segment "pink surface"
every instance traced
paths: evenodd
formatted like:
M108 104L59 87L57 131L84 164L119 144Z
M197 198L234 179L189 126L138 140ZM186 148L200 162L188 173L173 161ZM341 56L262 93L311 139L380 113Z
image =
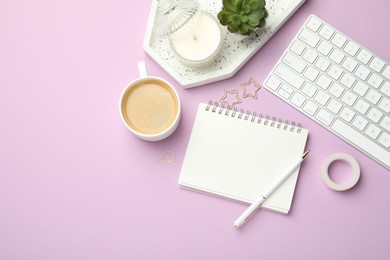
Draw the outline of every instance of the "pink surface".
M388 32L390 2L383 0L308 1L287 23L233 78L193 89L184 90L157 64L145 54L142 48L144 33L151 3L147 1L55 1L31 1L16 0L1 2L0 10L0 259L294 259L390 259L390 253L390 175L389 171L322 128L265 90L260 90L258 100L245 99L241 106L267 114L302 122L310 131L308 146L313 151L302 167L292 209L288 216L261 210L240 230L233 229L232 222L246 209L245 205L178 188L177 181L198 103L222 98L224 88L234 89L252 77L261 83L309 14L315 14L324 19L384 58L390 61L390 36ZM123 125L118 113L119 95L127 83L137 77L137 64L138 60L145 60L151 75L164 77L175 85L182 100L183 114L181 124L172 136L164 141L153 143L137 140ZM321 162L334 151L352 154L360 162L362 173L361 180L352 190L345 192L334 192L325 187L320 179L319 170ZM162 153L171 149L176 153L176 160L169 164L157 163ZM339 169L347 169L342 164Z

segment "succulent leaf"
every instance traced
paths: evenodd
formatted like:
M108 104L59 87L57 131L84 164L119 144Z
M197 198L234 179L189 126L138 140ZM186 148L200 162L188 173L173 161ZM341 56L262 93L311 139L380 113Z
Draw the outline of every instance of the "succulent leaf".
M241 20L240 15L235 14L231 16L231 24L236 27L237 27L241 25Z
M226 26L227 25L232 22L232 17L235 13L232 12L227 10L222 10L222 11L218 13L217 17L222 25Z
M261 19L263 20L260 20L258 27L262 27L265 26L266 22L265 19Z
M259 19L256 17L251 16L247 16L248 18L248 24L254 27L258 26L259 24Z
M242 16L240 16L241 22L244 23L248 23L249 18L247 17L249 16L244 15Z
M227 28L229 32L234 33L238 32L238 29L233 27L229 25L228 24Z
M241 10L242 8L242 6L243 0L236 0L235 3L236 8L237 6L237 10Z
M232 12L237 12L237 9L235 5L235 0L222 0L223 5L224 9L225 9Z
M250 0L244 0L242 4L242 6L247 6Z
M263 19L264 17L264 19L268 17L268 13L267 9L264 8L264 13L265 11L264 15Z
M249 0L249 1L248 5L253 9L261 9L265 7L265 1L263 0Z
M252 9L249 5L244 5L246 6L243 6L242 10L245 15L251 14L249 13L253 10Z
M252 11L248 16L252 21L257 20L257 21L261 20L264 16L264 9L259 9L261 10L252 10Z
M241 24L238 29L239 33L243 35L248 35L252 32L254 28L247 24Z

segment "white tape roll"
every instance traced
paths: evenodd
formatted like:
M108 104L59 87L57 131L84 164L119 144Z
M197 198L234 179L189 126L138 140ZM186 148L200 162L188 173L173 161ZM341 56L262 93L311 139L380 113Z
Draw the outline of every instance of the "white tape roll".
M322 164L321 167L321 177L326 186L334 190L338 191L342 191L347 190L353 187L358 181L360 177L360 168L358 163L355 158L348 154L342 153L336 153L331 155L327 158L325 160ZM350 180L348 182L339 184L332 181L329 175L328 169L331 163L337 160L341 160L346 162L351 165L352 169L352 176Z

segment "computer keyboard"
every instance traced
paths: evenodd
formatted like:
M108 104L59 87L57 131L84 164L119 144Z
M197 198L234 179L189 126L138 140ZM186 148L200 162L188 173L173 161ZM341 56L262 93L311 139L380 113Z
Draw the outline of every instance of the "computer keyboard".
M276 95L326 128L380 163L390 170L390 67L389 63L321 19L312 14L307 20L264 82L264 86Z

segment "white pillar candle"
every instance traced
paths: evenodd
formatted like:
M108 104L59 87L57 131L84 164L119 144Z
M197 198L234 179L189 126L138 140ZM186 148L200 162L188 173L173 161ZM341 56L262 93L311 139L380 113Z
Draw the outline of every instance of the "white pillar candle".
M178 59L185 64L191 66L204 66L210 63L220 51L222 40L221 30L218 22L211 14L201 11L198 16L193 19L197 19L191 22L182 29L174 37L170 39L171 46Z

